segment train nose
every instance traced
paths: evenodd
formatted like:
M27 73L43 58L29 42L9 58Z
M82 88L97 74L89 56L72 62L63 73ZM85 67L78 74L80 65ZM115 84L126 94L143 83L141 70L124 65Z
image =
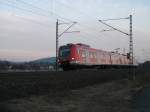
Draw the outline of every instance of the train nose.
M67 58L60 58L60 63L70 62L69 61L69 59Z
M69 61L69 60L65 58L66 59L62 59L63 62L68 61Z

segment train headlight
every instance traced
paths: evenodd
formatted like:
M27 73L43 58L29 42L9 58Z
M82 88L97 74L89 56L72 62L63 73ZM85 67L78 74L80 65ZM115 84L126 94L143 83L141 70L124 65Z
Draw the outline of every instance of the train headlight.
M72 58L70 59L74 60L74 58Z

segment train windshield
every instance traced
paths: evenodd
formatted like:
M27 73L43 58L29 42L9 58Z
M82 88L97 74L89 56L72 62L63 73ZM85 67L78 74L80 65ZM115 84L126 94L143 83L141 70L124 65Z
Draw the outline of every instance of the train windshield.
M60 52L59 56L62 57L68 57L70 55L70 51L69 47L64 46L66 47L62 47L60 48Z

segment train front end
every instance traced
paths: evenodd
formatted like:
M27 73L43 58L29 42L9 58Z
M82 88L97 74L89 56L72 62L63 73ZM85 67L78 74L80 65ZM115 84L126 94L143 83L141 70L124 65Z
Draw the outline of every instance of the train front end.
M76 51L75 46L74 44L66 44L68 45L61 46L59 49L59 59L58 57L59 61L60 67L64 69L62 70L68 70L73 68L71 68L72 66L72 62L75 62L76 58L75 53L76 55Z

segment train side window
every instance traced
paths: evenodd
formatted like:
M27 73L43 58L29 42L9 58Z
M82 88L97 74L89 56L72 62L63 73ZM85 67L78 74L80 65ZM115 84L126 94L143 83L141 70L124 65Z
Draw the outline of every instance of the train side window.
M84 51L82 51L82 57L86 57L86 52Z
M95 53L93 51L93 58L95 58Z
M89 58L91 58L91 52L89 52Z
M92 58L94 58L94 53L92 51Z
M91 51L91 58L93 58L93 53Z
M95 51L94 55L96 59L97 57L97 55Z
M89 57L89 52L90 51L86 50L86 57Z
M97 58L97 56L96 52L93 52L93 58Z
M92 58L92 52L89 52L89 57Z
M103 54L103 62L105 62L106 57L104 53Z
M101 58L102 56L101 52L100 51L98 57Z
M78 47L77 52L79 55L80 53L80 49Z

